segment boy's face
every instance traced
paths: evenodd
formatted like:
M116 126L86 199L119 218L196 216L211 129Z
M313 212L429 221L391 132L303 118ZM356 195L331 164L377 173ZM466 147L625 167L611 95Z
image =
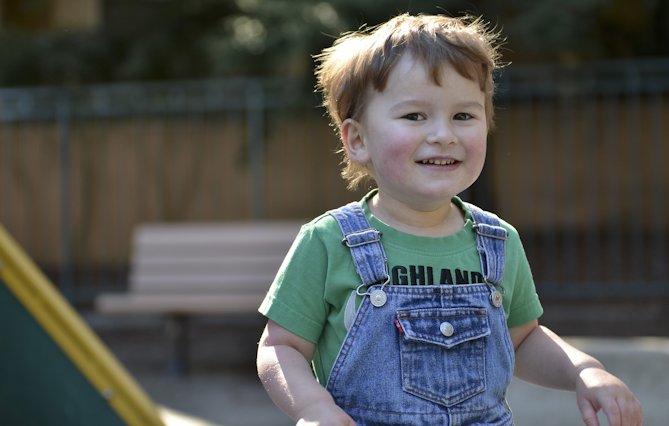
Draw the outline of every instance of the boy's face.
M396 65L390 74L383 93L370 88L365 99L365 107L359 120L347 120L341 125L345 148L351 160L367 167L385 198L389 196L396 201L420 209L438 208L474 183L482 171L485 159L487 130L484 94L477 83L460 75L447 63L442 69L438 86L434 81L423 64L414 60L406 54Z

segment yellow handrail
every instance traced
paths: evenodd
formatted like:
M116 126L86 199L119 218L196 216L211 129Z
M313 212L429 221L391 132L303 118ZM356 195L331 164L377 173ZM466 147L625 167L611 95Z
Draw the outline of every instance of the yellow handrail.
M10 290L39 324L79 369L92 385L124 421L128 426L164 426L156 406L104 344L55 288L18 244L0 223L0 276Z

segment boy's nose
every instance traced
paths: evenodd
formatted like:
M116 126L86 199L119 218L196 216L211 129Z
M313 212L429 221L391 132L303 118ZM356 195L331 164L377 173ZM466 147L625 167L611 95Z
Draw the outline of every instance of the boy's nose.
M447 120L435 120L434 124L430 130L431 130L426 140L429 143L438 143L446 145L449 144L456 143L457 139L451 127L451 123Z

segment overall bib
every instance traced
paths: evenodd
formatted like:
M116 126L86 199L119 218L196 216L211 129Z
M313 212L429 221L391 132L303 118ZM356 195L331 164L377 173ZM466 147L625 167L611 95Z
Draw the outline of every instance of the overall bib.
M427 285L423 286L389 285L387 262L379 231L371 228L359 204L352 203L328 213L336 219L344 235L343 243L348 246L362 282L349 301L360 295L364 297L357 312L348 305L347 335L334 364L326 387L339 405L360 425L513 425L512 414L504 398L513 373L514 353L502 306L503 290L501 286L504 264L504 242L508 235L496 216L470 204L485 283L462 285Z

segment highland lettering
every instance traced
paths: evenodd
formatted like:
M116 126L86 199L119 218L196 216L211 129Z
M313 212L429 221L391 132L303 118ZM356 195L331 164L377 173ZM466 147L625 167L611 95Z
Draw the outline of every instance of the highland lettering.
M469 271L456 268L454 269L444 268L437 270L431 266L417 265L402 266L398 265L391 269L392 285L425 285L446 284L450 285L455 284L463 284L484 283L483 275L479 272L475 271Z

